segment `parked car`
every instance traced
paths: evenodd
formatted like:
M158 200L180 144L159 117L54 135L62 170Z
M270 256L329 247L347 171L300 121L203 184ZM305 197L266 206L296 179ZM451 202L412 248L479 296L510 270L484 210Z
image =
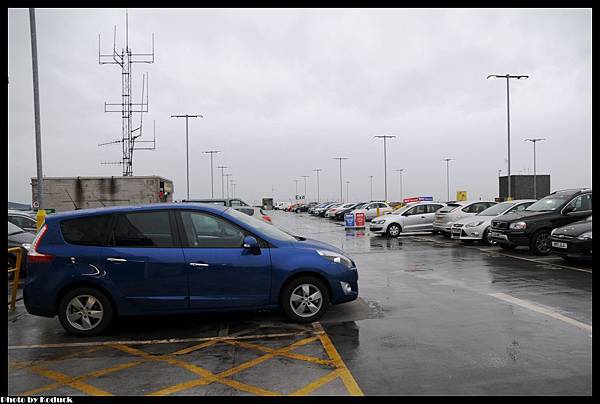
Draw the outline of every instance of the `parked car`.
M343 209L337 209L335 213L332 218L339 221L343 221L345 217L345 214L350 212L353 210L362 208L363 206L367 204L366 202L363 202L359 203L351 204L351 206Z
M481 242L486 245L491 245L496 243L489 238L489 230L492 220L497 217L510 213L521 211L537 201L533 200L518 200L508 201L496 204L473 216L469 216L458 220L453 223L451 237L454 239L460 239L463 243L468 244L477 241Z
M288 202L277 202L273 207L274 210L285 210L286 207L290 205L290 203Z
M315 214L315 210L325 206L325 205L333 203L334 202L329 201L327 202L323 202L316 205L310 208L309 207L308 213L313 214Z
M37 223L35 215L35 212L29 212L14 210L8 210L8 221L28 232L35 233L37 230Z
M255 216L269 223L272 222L271 218L263 209L259 207L255 207L248 204L242 200L238 198L214 198L210 199L204 199L182 200L182 202L189 203L187 202L214 204L222 206L231 207L250 216Z
M331 202L333 203L326 204L326 205L314 210L314 214L317 216L322 217L324 217L326 211L331 207L338 204L337 202Z
M527 246L535 255L547 255L551 253L551 246L550 239L552 230L581 220L592 214L592 189L569 189L554 192L538 201L522 211L508 214L492 220L490 238L498 243L502 248L513 249L519 246Z
M566 226L555 228L551 233L551 248L553 253L559 255L565 260L586 259L592 259L592 214L589 217L581 221L576 222Z
M355 204L352 203L339 203L341 204L336 204L331 206L325 213L324 217L328 218L332 218L332 217L336 212L339 209L343 209L351 206Z
M86 336L96 335L104 331L116 316L221 311L280 309L294 322L304 323L316 321L327 309L328 305L352 301L358 297L358 273L354 261L338 248L322 242L292 235L262 221L231 208L210 204L163 203L154 205L110 207L66 212L49 216L37 235L28 254L29 274L23 293L25 306L29 314L48 317L58 316L60 323L69 333Z
M393 208L385 202L377 201L373 201L358 209L353 210L353 212L358 213L365 213L365 220L369 221L378 216L393 212Z
M34 233L28 232L8 221L8 235L7 240L8 248L18 247L22 249L23 260L20 275L20 277L25 277L27 273L27 262L26 255L30 248L35 237ZM15 268L17 259L16 255L12 253L7 253L8 268ZM10 274L8 278L12 277Z
M295 210L296 213L307 212L311 207L316 205L316 202L310 202L310 203L297 206Z
M418 202L409 204L389 214L375 218L371 222L369 230L376 234L386 234L392 237L396 237L405 232L410 232L433 231L432 225L436 211L444 207L444 204L439 202Z
M435 214L435 218L433 224L433 230L434 234L439 232L447 237L451 237L451 229L454 222L462 218L475 215L496 204L498 202L490 201L455 201L453 202L448 202L445 207L438 210Z

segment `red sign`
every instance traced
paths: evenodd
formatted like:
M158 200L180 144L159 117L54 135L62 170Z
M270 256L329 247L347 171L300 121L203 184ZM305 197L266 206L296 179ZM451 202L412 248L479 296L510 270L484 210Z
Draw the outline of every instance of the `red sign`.
M412 197L410 198L404 198L403 201L405 203L418 202L420 198L418 197Z
M358 227L364 227L365 225L365 214L359 212L355 214L356 219L355 222L355 226Z

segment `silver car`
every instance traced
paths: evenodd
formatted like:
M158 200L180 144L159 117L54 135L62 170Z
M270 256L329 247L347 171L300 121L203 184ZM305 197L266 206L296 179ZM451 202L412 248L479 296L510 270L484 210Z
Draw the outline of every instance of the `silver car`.
M465 243L470 243L474 241L480 241L487 245L497 244L488 237L490 227L492 219L505 214L521 211L525 209L537 200L527 200L516 200L503 202L494 205L474 216L469 216L454 222L451 231L451 237L454 239L459 239Z
M498 203L494 201L458 201L446 203L447 205L435 213L435 218L433 224L433 233L441 232L444 236L449 237L451 236L451 229L454 222L465 217L473 216Z
M376 234L386 234L392 237L396 237L404 232L412 232L433 231L432 225L435 217L435 212L446 205L440 202L418 202L403 207L389 214L372 219L369 230Z
M379 202L375 201L377 202L372 202L365 204L362 208L353 210L352 213L364 213L366 221L370 221L376 217L384 215L390 213L394 210L388 203L380 201Z

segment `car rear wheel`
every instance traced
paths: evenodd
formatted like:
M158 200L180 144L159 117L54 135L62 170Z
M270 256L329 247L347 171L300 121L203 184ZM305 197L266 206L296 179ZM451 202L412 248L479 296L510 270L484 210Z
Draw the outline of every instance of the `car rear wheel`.
M482 236L482 241L481 241L483 245L496 245L496 242L490 238L489 232L489 228L487 228L484 232Z
M400 235L401 231L401 229L399 225L395 223L393 223L389 225L387 231L388 236L393 237L397 237Z
M289 319L298 323L306 323L313 322L319 319L325 312L329 303L329 295L327 287L316 277L307 276L297 278L288 283L282 293L281 304L284 312Z
M530 249L534 254L542 256L543 255L548 255L551 253L550 240L550 231L542 229L535 232L531 238L530 245Z
M63 296L59 305L58 316L62 326L68 333L83 336L93 336L102 333L112 322L114 315L114 310L112 304L106 295L98 290L90 287L80 287L70 291Z

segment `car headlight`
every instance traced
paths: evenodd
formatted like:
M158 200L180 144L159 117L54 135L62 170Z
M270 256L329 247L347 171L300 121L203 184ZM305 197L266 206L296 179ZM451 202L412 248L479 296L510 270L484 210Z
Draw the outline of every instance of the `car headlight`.
M517 222L515 223L511 223L509 227L510 229L519 230L525 230L526 228L526 223L524 222Z
M472 222L465 225L465 227L469 227L469 228L473 227L477 227L483 224L484 222L485 221L480 221L478 222Z
M321 256L335 263L338 263L343 265L347 267L348 268L352 268L353 266L352 260L345 256L341 254L332 251L322 250L316 250L317 253Z
M31 247L31 243L24 243L20 245L26 250L29 251ZM591 234L590 237L591 239Z
M370 223L377 224L382 224L386 221L382 219L378 219L380 220L372 220L372 222Z
M590 232L586 232L577 237L580 240L591 240L592 238L592 231L588 231Z
M550 236L554 235L557 229L558 228L556 228L552 230L550 234L552 235Z

